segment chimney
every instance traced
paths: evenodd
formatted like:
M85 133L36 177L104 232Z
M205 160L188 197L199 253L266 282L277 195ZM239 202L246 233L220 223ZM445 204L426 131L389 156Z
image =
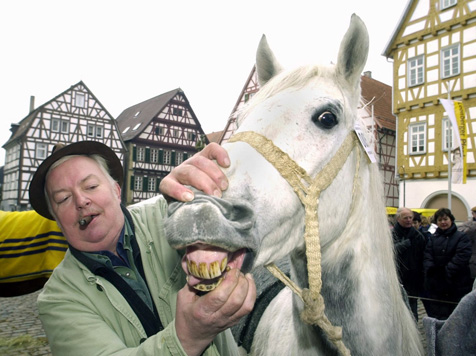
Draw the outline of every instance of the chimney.
M370 78L372 78L372 72L370 71L366 71L363 73L365 77Z
M29 113L33 112L35 108L35 96L30 96L30 106Z

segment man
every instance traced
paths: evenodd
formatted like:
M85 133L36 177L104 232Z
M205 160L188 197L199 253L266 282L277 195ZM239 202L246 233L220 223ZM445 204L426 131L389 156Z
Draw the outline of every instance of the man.
M106 355L118 353L132 355L233 355L237 350L229 328L252 310L256 296L256 289L252 278L233 269L228 272L220 286L206 295L198 295L196 291L188 287L181 266L181 255L169 247L164 237L163 224L167 209L165 200L161 197L125 209L121 204L122 166L115 153L103 144L91 141L75 143L56 150L40 165L30 185L30 201L35 211L47 218L56 220L68 242L69 248L62 263L57 267L38 299L39 313L54 355ZM193 199L193 192L183 185L190 185L209 194L221 195L221 191L227 187L227 180L213 159L221 166L229 166L229 159L223 148L213 143L173 170L160 184L161 192L169 197L185 201Z
M418 297L422 291L423 283L423 260L425 245L425 237L413 227L413 212L407 208L403 207L398 209L395 216L396 222L392 232L395 248L397 269L400 281L409 297L409 304L416 321L418 321Z

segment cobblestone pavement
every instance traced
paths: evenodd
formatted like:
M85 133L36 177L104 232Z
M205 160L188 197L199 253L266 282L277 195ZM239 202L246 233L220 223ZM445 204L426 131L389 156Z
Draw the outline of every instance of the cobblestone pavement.
M5 356L51 356L51 352L42 326L38 318L38 313L36 305L36 301L39 291L19 297L0 298L0 355ZM422 322L423 317L426 316L422 303L419 300L419 318L418 327L423 343L426 346ZM15 345L11 345L15 341L17 341Z
M51 353L45 334L38 316L36 301L39 291L33 293L17 297L0 298L0 355L5 356L42 356L51 355Z

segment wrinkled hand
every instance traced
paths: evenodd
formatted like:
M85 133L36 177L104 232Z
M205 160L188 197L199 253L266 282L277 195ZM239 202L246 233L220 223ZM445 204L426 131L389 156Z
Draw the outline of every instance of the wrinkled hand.
M191 201L194 196L192 191L184 185L189 185L210 195L221 197L221 192L228 188L228 180L221 170L219 166L226 168L231 164L227 153L225 149L216 143L211 143L202 150L173 169L161 182L159 187L162 194L168 199L170 198L182 201Z
M198 296L195 290L187 285L179 291L177 298L177 305L175 323L177 335L184 349L189 356L196 355L200 355L212 341L216 335L234 325L244 316L252 311L256 298L256 287L251 275L244 275L237 269L231 269L227 273L225 278L216 289L202 296Z

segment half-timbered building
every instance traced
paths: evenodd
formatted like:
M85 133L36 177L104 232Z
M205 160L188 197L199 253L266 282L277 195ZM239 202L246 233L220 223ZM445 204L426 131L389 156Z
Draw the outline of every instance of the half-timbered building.
M431 208L450 207L457 220L467 220L471 215L470 208L476 205L476 145L476 0L413 0L408 2L403 14L383 53L387 57L393 59L393 111L397 118L397 167L400 178L400 206L404 205L414 208ZM466 184L453 184L451 178L452 165L447 163L452 162L451 148L452 126L447 112L439 99L448 99L462 102L465 109L467 141L466 170L467 179Z
M6 151L4 171L3 197L1 209L6 211L30 209L28 192L30 180L37 168L51 152L55 144L60 143L66 144L88 140L99 141L111 147L122 161L125 153L125 147L118 130L114 119L84 83L80 81L41 106L34 108L34 98L32 97L29 114L18 123L11 125L12 137L2 146Z
M128 149L128 154L125 160L125 177L126 203L130 204L139 202L158 194L160 181L175 167L192 155L197 151L197 146L208 143L206 136L183 91L178 88L132 106L123 111L117 118L117 123L123 139Z
M392 113L391 107L392 95L392 91L391 87L372 78L371 72L366 72L362 77L361 85L362 91L362 107L358 110L366 125L366 129L372 132L373 142L379 166L384 178L384 182L386 202L387 206L397 206L398 202L398 183L395 178L395 118ZM228 141L239 125L238 119L240 111L260 88L255 67L253 67L248 77L228 120L219 140L217 142L222 144Z

